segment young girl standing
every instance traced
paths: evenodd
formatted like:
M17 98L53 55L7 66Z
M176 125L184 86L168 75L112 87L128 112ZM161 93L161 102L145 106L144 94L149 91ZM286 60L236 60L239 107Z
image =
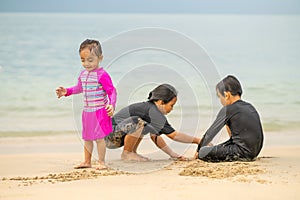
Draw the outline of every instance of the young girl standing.
M106 169L105 160L106 146L103 138L112 132L112 123L111 116L113 115L116 102L116 90L108 73L101 67L99 65L103 58L101 44L97 41L88 39L80 44L79 52L82 64L84 69L79 76L77 85L69 88L65 88L61 86L56 89L56 93L59 98L63 96L69 96L75 94L83 93L84 101L84 106L82 114L82 137L84 141L84 161L74 166L75 169L82 168L91 168L91 160L93 148L93 141L96 141L99 160L99 164L96 169Z

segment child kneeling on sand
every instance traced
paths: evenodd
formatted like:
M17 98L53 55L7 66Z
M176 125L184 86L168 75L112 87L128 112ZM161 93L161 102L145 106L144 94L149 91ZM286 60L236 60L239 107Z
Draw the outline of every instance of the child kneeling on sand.
M184 160L188 160L185 157L174 152L165 142L161 135L165 135L169 138L177 142L199 144L200 138L192 136L191 135L176 131L169 123L165 115L171 112L177 101L177 92L175 88L168 84L161 84L152 90L149 94L148 101L135 103L127 106L122 109L113 116L113 133L105 137L106 145L107 148L118 148L124 146L121 157L123 160L148 161L149 159L137 153L137 149L141 141L146 134L150 134L150 136L155 145L167 154L173 159Z
M250 104L242 100L241 101L242 90L240 82L238 81L236 77L229 75L217 84L216 91L222 105L224 106L219 112L216 119L203 136L196 153L199 159L212 162L229 161L235 161L239 160L246 161L250 161L255 159L259 153L263 145L263 133L259 115L255 108ZM225 125L227 129L230 139L223 143L213 146L208 145L217 134Z

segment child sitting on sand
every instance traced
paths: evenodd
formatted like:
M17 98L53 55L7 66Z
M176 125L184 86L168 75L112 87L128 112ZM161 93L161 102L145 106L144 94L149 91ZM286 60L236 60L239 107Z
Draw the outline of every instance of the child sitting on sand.
M238 81L236 77L229 75L217 84L216 91L221 103L224 107L220 110L215 121L205 133L198 147L198 158L205 161L217 162L224 161L231 161L244 160L249 161L255 159L259 153L263 145L263 133L259 115L255 108L250 104L242 100L241 101L242 90L240 82ZM223 143L213 146L209 146L209 144L212 140L222 128L225 124L227 129L230 139Z
M112 132L112 123L111 116L113 115L116 102L116 90L108 73L101 67L99 65L103 58L101 46L99 42L95 40L90 40L88 39L81 43L79 51L81 59L82 65L85 69L80 73L77 85L69 88L60 87L55 90L58 97L67 96L80 93L83 93L84 99L84 108L82 114L82 137L84 141L84 162L74 166L74 168L91 168L91 159L93 148L93 141L96 141L99 160L99 165L96 169L106 169L105 160L106 146L103 138Z

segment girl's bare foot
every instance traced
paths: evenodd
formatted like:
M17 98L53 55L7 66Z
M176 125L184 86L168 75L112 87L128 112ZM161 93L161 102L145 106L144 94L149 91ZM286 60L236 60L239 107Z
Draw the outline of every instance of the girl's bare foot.
M147 160L147 161L151 161L150 160L149 158L137 153L134 153L141 157Z
M101 163L103 162L99 163L100 164L96 166L96 170L105 170L109 168L104 164L106 163Z
M124 150L121 156L121 159L125 161L133 161L144 162L149 161L149 159L145 157L141 156L136 153L125 151Z
M90 163L89 163L84 162L80 163L76 165L73 166L75 170L76 169L89 168L91 168L92 167Z

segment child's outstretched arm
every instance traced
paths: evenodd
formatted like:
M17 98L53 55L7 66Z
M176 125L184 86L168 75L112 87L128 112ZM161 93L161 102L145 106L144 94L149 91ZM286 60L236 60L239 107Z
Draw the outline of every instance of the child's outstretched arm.
M198 146L197 151L202 147L205 146L209 145L213 139L218 133L226 124L227 119L226 116L226 107L223 107L219 112L217 116L217 117L213 123L208 129L205 133L201 140L201 141Z
M171 157L171 158L181 160L187 160L189 159L176 153L167 145L162 137L158 135L152 134L150 136L152 140L158 148L159 148Z
M199 144L201 140L200 138L191 136L184 133L179 132L175 131L169 134L167 134L168 137L173 140L179 142L186 143L190 143Z
M61 86L57 88L56 89L56 94L58 98L59 98L66 95L67 93L67 89L62 86Z
M175 141L176 141L184 143L192 143L197 144L198 144L198 146L201 141L201 139L197 137L195 137L182 133L175 131L172 133L167 135L167 136ZM198 157L198 153L197 151L193 157L193 159L197 159Z
M83 92L82 85L82 83L80 77L79 77L76 85L72 87L68 88L66 88L67 94L66 92L65 96L69 96L74 94L78 94Z
M76 85L72 87L68 88L64 88L63 86L58 87L56 90L56 94L58 98L62 97L63 96L68 96L73 94L77 94L82 92L82 85L81 80L82 79L78 78L78 81Z

